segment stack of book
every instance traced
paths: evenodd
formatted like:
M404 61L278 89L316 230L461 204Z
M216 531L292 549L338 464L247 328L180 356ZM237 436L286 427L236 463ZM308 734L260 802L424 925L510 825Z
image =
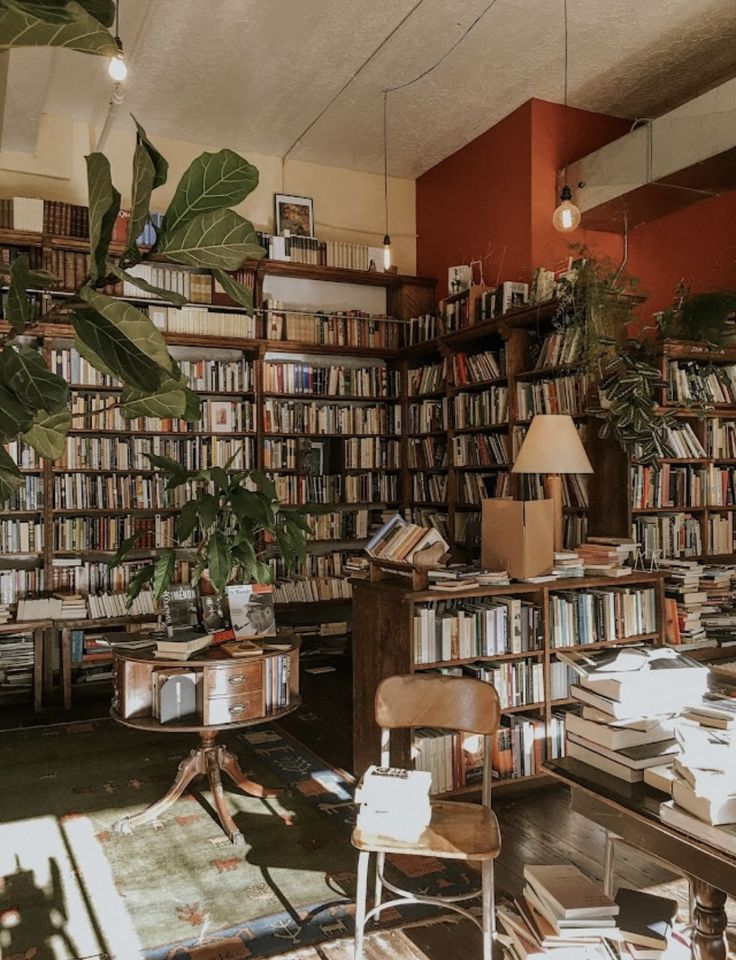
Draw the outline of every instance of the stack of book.
M583 704L582 717L569 716L567 724L567 755L630 783L641 781L645 769L666 764L681 751L669 717L678 713L694 700L699 701L708 690L708 668L671 649L642 645L586 652L558 651L558 657L576 672L579 682L570 688L571 696Z
M11 622L12 618L11 612L9 604L5 603L0 603L0 625L5 624Z
M731 564L721 566L706 566L700 578L699 588L707 597L703 608L701 621L709 643L724 646L736 643L736 615L734 589L734 580L736 576L736 568Z
M507 571L483 571L478 566L471 564L454 564L449 566L430 570L428 574L430 589L442 592L452 592L478 586L497 586L510 584L510 579Z
M186 630L181 630L168 637L168 635L156 640L155 657L160 659L185 661L211 646L213 638L211 634L204 634Z
M680 754L674 759L671 792L672 798L661 805L660 814L662 821L715 847L736 853L736 736L733 730L734 715L727 704L705 699L702 704L689 708L686 717L678 720L676 731Z
M687 960L690 955L689 945L678 935L674 934L673 927L678 908L677 901L645 892L622 887L617 892L615 901L619 907L617 927L621 940L622 955L625 950L631 960Z
M597 960L613 956L603 939L618 940L617 918L620 911L619 905L604 893L603 889L573 865L526 865L524 867L525 884L522 897L515 899L513 908L504 905L497 908L498 919L509 940L507 946L511 955L522 960L546 956L557 957L561 960Z
M628 575L631 571L631 567L625 565L635 553L636 547L635 541L627 538L601 537L588 537L587 541L577 547L577 552L584 564L586 575L617 576Z
M58 597L61 601L61 608L57 619L66 620L82 620L87 618L87 608L86 599L80 594L71 594Z
M34 642L33 633L20 633L0 637L0 691L12 691L30 686L33 681L34 655Z
M410 842L416 842L430 822L432 813L429 799L431 776L427 771L371 766L366 771L355 792L355 802L360 804L356 827L365 833L398 838Z
M667 643L677 646L682 650L694 649L710 644L702 623L702 614L708 598L708 593L700 589L700 582L705 570L704 566L698 562L689 560L669 560L664 568L666 637Z
M554 563L552 571L555 575L561 578L570 578L581 577L585 575L584 563L582 557L575 551L569 550L554 552Z

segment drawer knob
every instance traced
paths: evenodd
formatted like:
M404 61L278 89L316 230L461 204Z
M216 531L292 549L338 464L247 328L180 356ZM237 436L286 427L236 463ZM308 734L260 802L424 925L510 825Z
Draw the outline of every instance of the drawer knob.
M241 675L237 675L229 678L229 684L237 686L244 684L246 682L246 678Z
M247 706L243 704L234 704L229 707L229 712L232 714L237 714L241 713L247 709Z

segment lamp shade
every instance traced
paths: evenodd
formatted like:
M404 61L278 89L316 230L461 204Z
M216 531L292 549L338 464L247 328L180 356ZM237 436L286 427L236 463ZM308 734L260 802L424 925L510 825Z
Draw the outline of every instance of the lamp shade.
M593 470L572 418L567 415L536 415L533 419L512 469L513 473L582 474L591 474Z

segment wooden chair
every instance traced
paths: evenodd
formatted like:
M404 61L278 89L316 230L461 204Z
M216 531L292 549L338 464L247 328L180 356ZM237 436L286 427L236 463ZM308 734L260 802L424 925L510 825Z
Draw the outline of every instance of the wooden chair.
M495 933L494 862L501 849L499 825L491 807L491 737L498 728L499 706L497 693L490 684L471 678L413 675L390 677L381 683L376 694L375 716L381 731L381 765L389 766L391 729L434 727L484 736L484 759L481 803L433 800L431 821L418 840L412 843L386 835L367 834L358 827L353 831L352 843L359 850L356 907L355 959L363 960L365 925L373 917L379 918L383 908L410 903L421 903L453 910L472 920L480 928L483 938L483 960L491 960L493 938ZM386 853L481 862L481 887L468 894L445 897L418 895L394 885L383 876ZM376 853L375 904L367 913L367 884L370 855ZM460 902L481 897L481 920ZM397 895L394 899L382 903L383 887Z

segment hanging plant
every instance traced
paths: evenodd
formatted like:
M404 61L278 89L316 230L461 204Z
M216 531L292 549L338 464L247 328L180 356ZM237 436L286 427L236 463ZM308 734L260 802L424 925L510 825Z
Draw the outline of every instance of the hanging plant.
M666 338L693 340L718 348L733 342L736 337L736 291L712 291L693 294L682 280L678 286L672 306L658 316L659 333Z

